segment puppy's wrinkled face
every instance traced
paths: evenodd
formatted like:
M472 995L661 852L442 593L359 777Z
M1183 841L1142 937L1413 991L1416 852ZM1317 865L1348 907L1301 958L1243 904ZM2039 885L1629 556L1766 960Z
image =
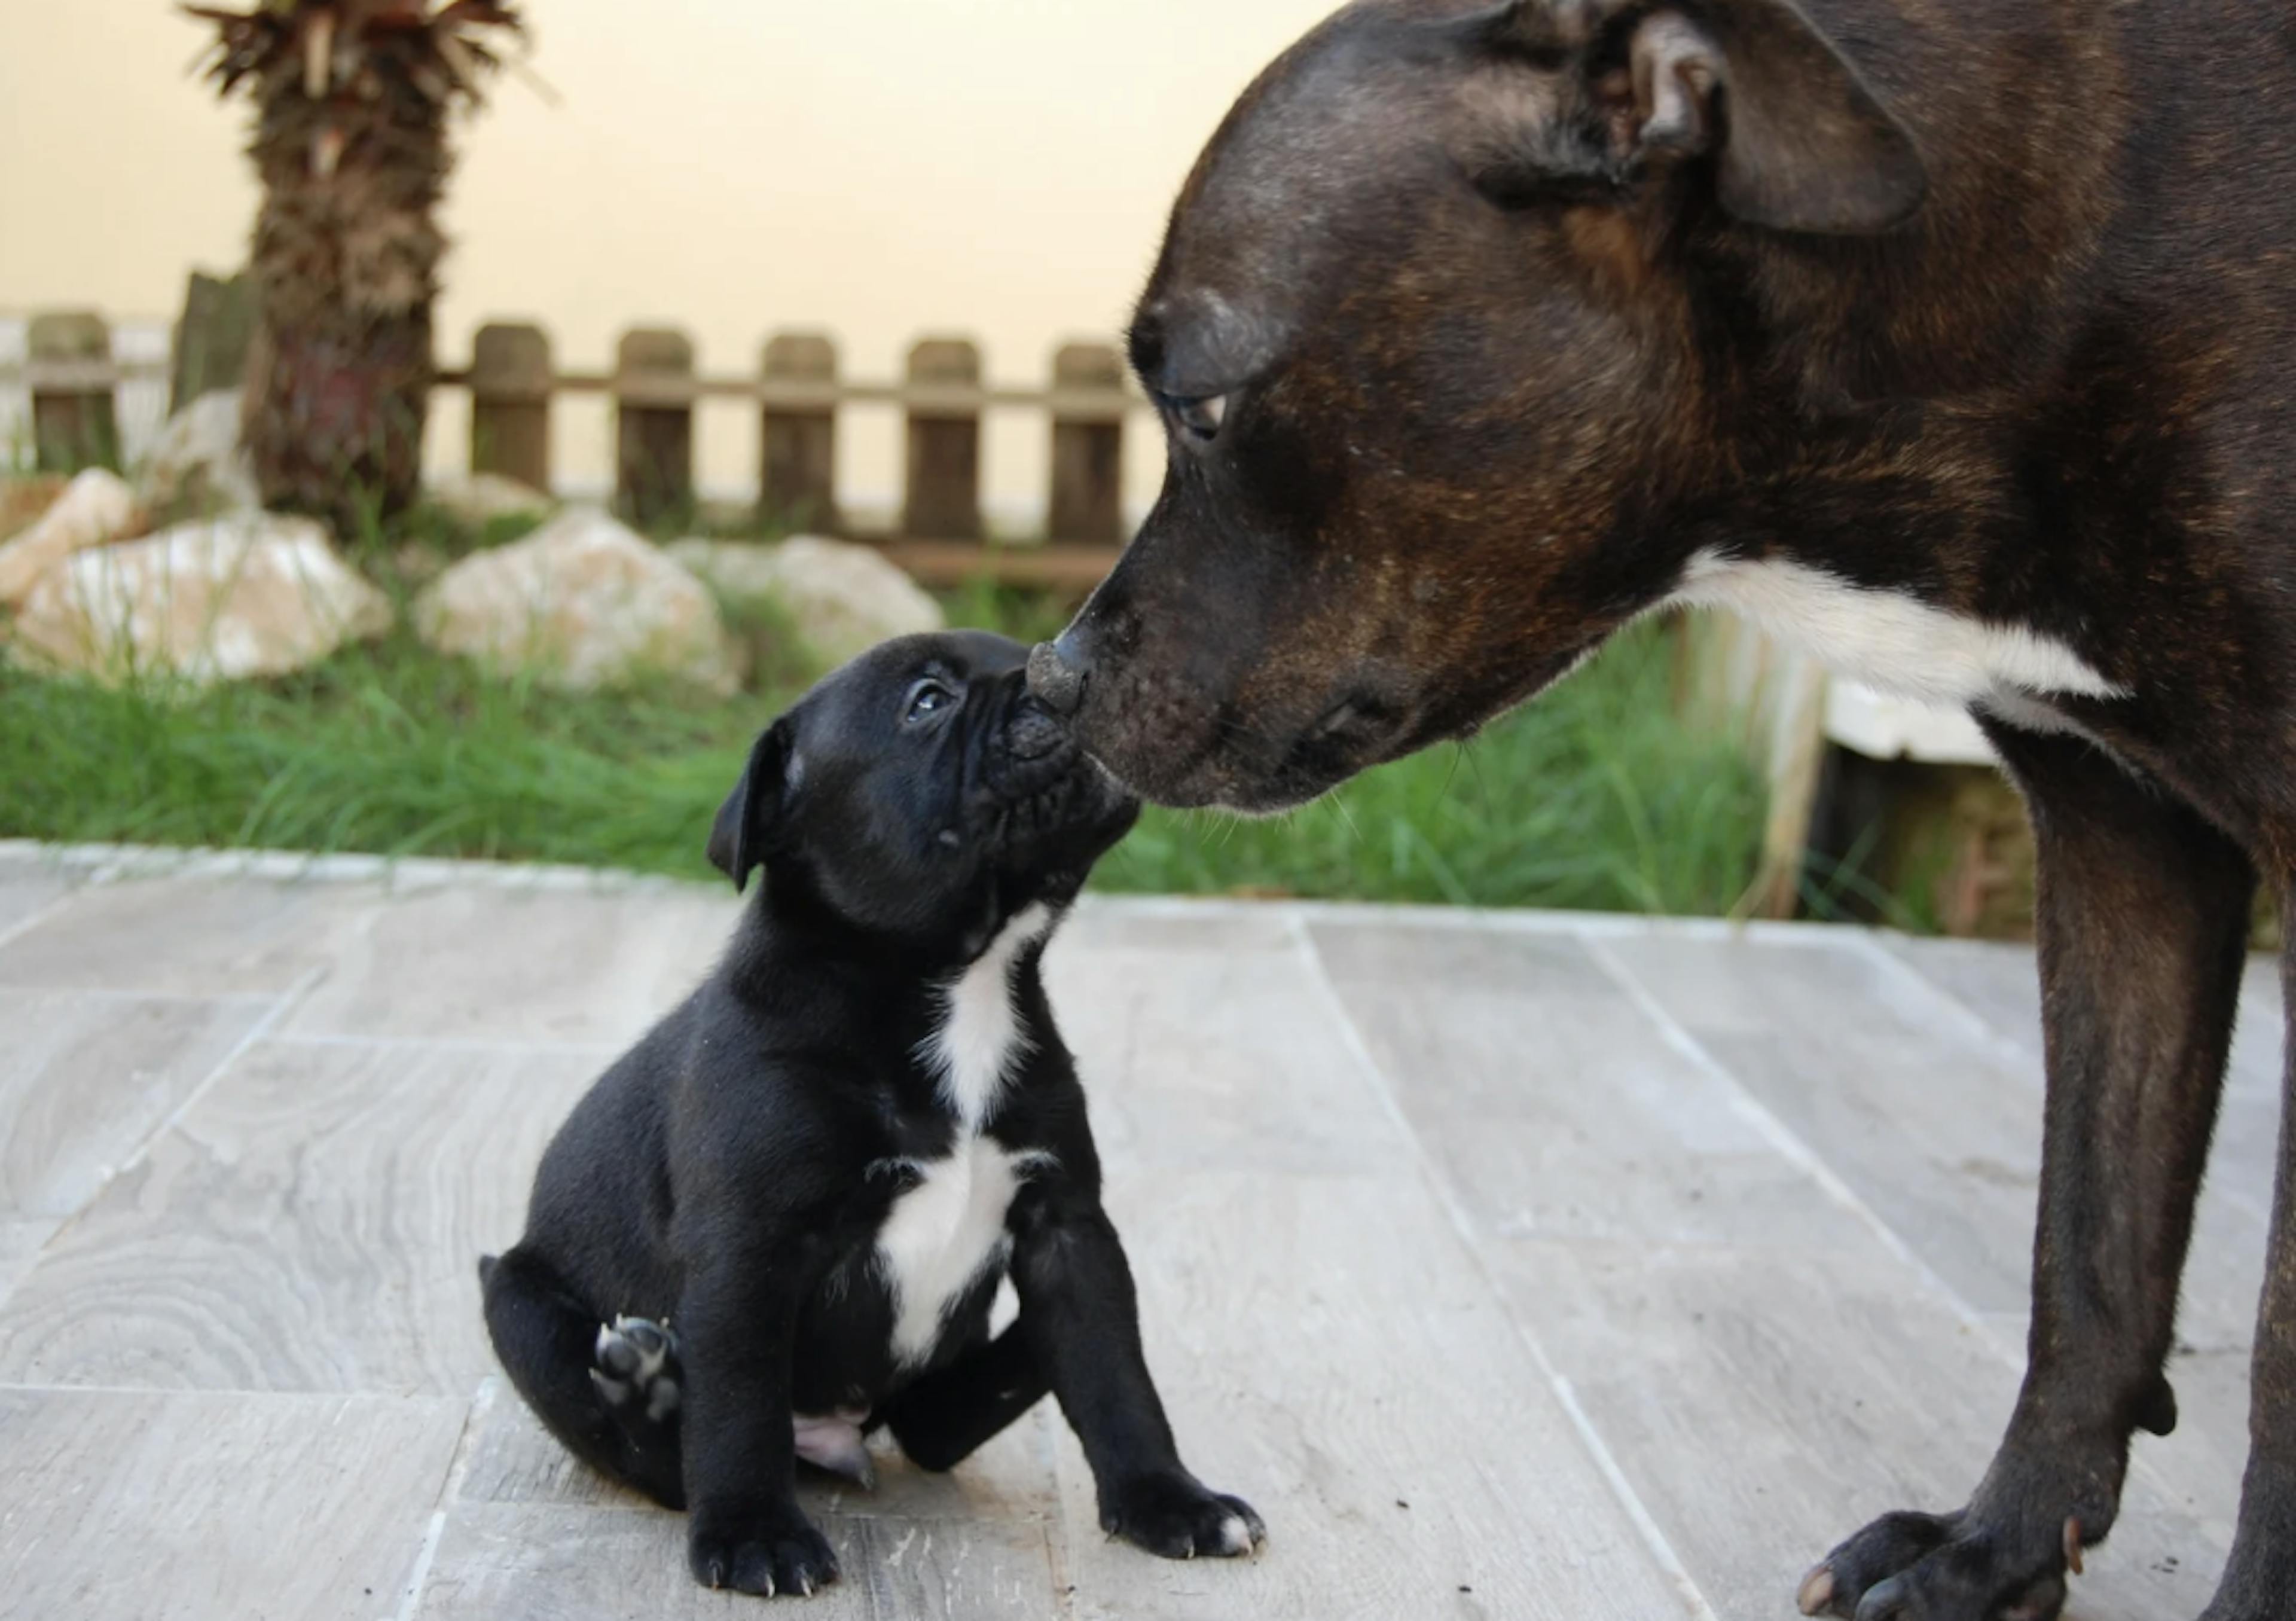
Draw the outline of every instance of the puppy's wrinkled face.
M741 887L761 864L777 891L810 897L854 928L962 955L1029 904L1071 900L1095 861L1131 828L1138 805L1076 745L1067 727L1026 692L1021 645L983 632L955 632L899 638L875 648L828 675L759 739L743 778L718 816L709 855Z

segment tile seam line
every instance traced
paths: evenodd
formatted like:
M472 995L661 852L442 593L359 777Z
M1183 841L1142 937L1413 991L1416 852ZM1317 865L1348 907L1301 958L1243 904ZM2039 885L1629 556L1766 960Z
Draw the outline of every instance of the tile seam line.
M1964 1027L1965 1033L2003 1061L2013 1064L2021 1074L2038 1060L2038 1053L2012 1036L1947 986L1931 978L1915 963L1896 954L1862 929L1855 932L1854 948L1889 978L1922 996Z
M165 1137L176 1129L191 1112L249 1052L267 1038L327 976L326 967L316 966L305 971L289 989L275 998L272 1006L250 1024L227 1052L144 1139L105 1182L104 1186L138 1167ZM82 1209L95 1202L93 1197Z
M1636 976L1602 940L1581 937L1580 946L1654 1022L1668 1044L1727 1088L1734 1105L1780 1154L1817 1183L1822 1191L1846 1209L1916 1273L1979 1341L2023 1381L2027 1359L2018 1347L2004 1339L1990 1317L1976 1309L1807 1143L1745 1086L1744 1083L1669 1012ZM2142 1477L2167 1500L2175 1501L2184 1494L2159 1461L2131 1445L2127 1468L2129 1478ZM1964 1010L1999 1042L2007 1042L1975 1012L1939 986L1935 994ZM1926 979L1913 964L1905 963L1905 971ZM1885 957L1890 954L1876 944L1872 948Z
M492 1411L499 1389L496 1377L490 1375L484 1379L464 1408L463 1422L439 1489L402 1600L394 1615L394 1621L413 1621L426 1591L452 1508L460 1502L462 1487L472 1463L480 1427Z
M455 882L492 889L561 892L718 893L723 887L709 880L619 868L462 857L244 847L82 843L0 839L0 857L45 862L83 873L91 887L141 879L245 877L274 880L352 884L381 881L413 893ZM1759 945L1828 938L1855 926L1799 920L1737 921L1726 917L1334 900L1255 901L1229 896L1091 891L1084 897L1086 907L1147 917L1261 917L1272 921L1296 914L1340 924L1387 919L1429 927L1493 932L1659 934L1745 940Z
M1603 971L1652 1024L1668 1045L1724 1088L1732 1106L1788 1164L1816 1183L1823 1194L1867 1230L1948 1306L1954 1315L2000 1358L2021 1371L2023 1359L2005 1347L1982 1314L1912 1248L1911 1244L1830 1166L1663 1005L1639 977L1601 940L1581 938L1579 945Z
M272 1005L258 1016L173 1109L156 1124L119 1164L107 1169L94 1189L74 1208L60 1219L20 1275L19 1286L31 1278L60 1240L75 1228L120 1177L140 1167L154 1149L255 1045L263 1040L326 976L323 967L308 970L289 990L272 999Z
M72 887L36 908L12 924L0 928L0 948L4 948L34 931L67 910L78 896L78 887Z
M1422 1182L1435 1198L1480 1277L1525 1348L1580 1444L1664 1579L1674 1590L1685 1612L1698 1621L1719 1621L1718 1616L1680 1558L1538 1335L1512 1306L1482 1251L1472 1224L1434 1167L1432 1158L1336 987L1308 926L1309 914L1294 907L1287 914L1291 936L1347 1050L1405 1142Z

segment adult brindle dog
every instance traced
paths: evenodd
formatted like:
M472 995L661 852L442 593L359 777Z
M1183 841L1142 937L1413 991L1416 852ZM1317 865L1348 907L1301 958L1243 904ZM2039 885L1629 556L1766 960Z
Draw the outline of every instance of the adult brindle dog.
M1997 1458L1964 1510L1885 1517L1831 1552L1800 1592L1808 1613L1950 1621L2054 1616L2079 1554L2114 1524L2133 1429L2167 1432L2176 1410L2162 1369L2220 1085L2257 875L2286 896L2296 848L2296 11L2276 0L1373 0L1345 10L1275 64L1229 117L1187 184L1132 333L1133 360L1168 415L1169 473L1144 532L1031 678L1116 773L1152 798L1263 809L1299 803L1365 766L1463 733L1562 675L1620 625L1669 602L1728 605L1869 681L1972 707L2028 797L2037 832L2049 1079L2028 1375ZM2296 1144L2286 1139L2254 1356L2252 1447L2231 1562L2207 1621L2296 1617Z

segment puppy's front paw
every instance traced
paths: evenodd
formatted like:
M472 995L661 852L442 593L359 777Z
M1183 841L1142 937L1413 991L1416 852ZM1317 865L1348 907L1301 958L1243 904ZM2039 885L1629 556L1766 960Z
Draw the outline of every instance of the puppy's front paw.
M1103 1529L1163 1558L1234 1557L1252 1554L1266 1541L1266 1527L1258 1513L1242 1499L1213 1493L1183 1470L1140 1476L1102 1495Z
M696 1513L689 1533L689 1563L695 1580L707 1586L770 1597L779 1594L808 1596L839 1577L837 1559L823 1535L793 1508L785 1519L760 1524L754 1516L740 1519Z

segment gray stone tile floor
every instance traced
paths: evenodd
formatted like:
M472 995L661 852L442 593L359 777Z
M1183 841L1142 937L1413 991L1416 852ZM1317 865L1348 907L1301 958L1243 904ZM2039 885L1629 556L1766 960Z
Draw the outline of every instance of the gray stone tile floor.
M1253 904L1089 900L1051 951L1054 1001L1082 1066L1142 1297L1151 1358L1192 1465L1266 1514L1272 1542L1254 1562L1162 1563L1103 1537L1076 1444L1047 1405L948 1477L884 1458L877 1492L808 1486L847 1577L796 1611L827 1618L1785 1618L1805 1565L1877 1511L1958 1504L1986 1463L2018 1383L2042 1087L2032 962L2025 950L1808 927ZM682 1522L587 1474L544 1437L495 1370L478 1315L473 1257L513 1240L540 1147L599 1068L706 970L734 919L730 893L558 870L0 847L0 1612L28 1617L423 1620L745 1615L760 1602L696 1590L682 1568ZM2248 1326L2261 1273L2278 1092L2279 992L2261 968L2251 979L2172 1374L2186 1416L2171 1438L2140 1438L2121 1525L2078 1584L2070 1614L2091 1621L2165 1621L2203 1607L2227 1549L2244 1443Z

